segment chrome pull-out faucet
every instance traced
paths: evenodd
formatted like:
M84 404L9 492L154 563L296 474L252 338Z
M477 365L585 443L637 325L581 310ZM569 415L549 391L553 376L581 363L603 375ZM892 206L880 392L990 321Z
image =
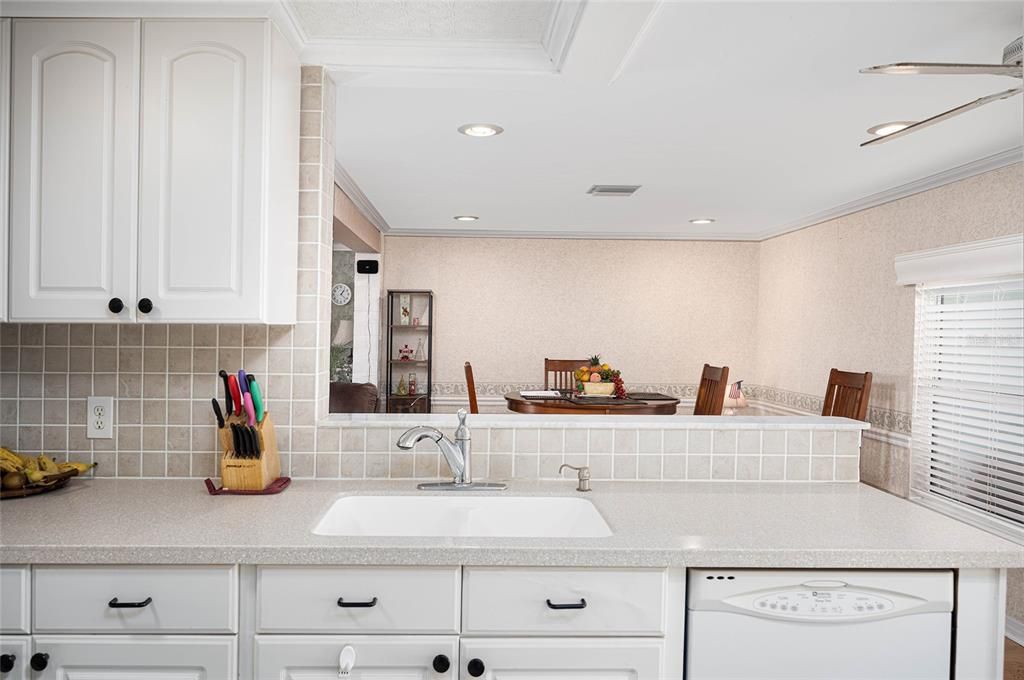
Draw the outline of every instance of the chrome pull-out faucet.
M458 412L459 425L455 433L454 442L437 429L429 426L416 426L403 433L397 441L397 447L406 450L412 449L419 440L430 439L437 445L451 471L453 478L451 482L431 483L418 484L418 489L435 490L478 490L487 489L496 490L505 489L506 485L502 483L477 483L472 481L471 464L471 433L466 424L467 412L461 408Z

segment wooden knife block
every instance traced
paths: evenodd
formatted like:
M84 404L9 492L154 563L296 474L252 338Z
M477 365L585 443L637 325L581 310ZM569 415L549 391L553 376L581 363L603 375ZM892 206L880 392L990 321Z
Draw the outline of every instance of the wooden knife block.
M263 490L281 476L280 457L274 427L269 413L265 413L262 421L255 426L258 434L262 455L258 458L243 458L236 455L230 428L231 424L247 425L248 421L243 415L234 414L225 418L225 427L218 429L222 452L220 464L222 485L225 489L246 490Z

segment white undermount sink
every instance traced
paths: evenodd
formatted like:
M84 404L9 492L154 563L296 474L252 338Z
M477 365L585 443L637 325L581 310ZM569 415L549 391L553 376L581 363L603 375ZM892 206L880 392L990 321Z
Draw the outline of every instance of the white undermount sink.
M582 498L491 496L463 496L454 494L449 496L347 496L335 501L313 530L314 534L330 536L477 537L595 538L612 536L610 528L592 503Z

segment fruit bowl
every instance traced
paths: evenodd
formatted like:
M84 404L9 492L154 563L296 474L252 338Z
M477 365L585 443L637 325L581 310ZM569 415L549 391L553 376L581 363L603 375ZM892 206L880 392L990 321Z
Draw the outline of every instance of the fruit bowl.
M585 382L583 385L583 391L585 395L604 396L610 396L614 393L615 387L614 382Z

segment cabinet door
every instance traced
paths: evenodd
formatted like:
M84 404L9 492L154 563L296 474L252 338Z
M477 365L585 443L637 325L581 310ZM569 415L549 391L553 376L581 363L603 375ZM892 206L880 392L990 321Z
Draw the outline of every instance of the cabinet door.
M0 21L0 262L5 268L8 262L7 247L8 243L9 193L8 171L9 167L10 93L10 66L11 20L3 17ZM8 297L7 292L7 277L0 274L0 322L7 320Z
M454 636L278 636L257 635L256 640L256 660L254 677L258 680L337 680L340 676L340 658L348 647L354 660L348 677L361 680L439 680L456 678L458 666L458 638Z
M15 20L13 24L11 181L10 319L15 320L113 320L130 317L129 309L116 316L107 309L111 298L122 298L127 306L134 295L138 140L139 22L124 20Z
M27 680L30 676L29 664L30 654L30 636L8 636L0 635L0 680ZM3 670L9 666L11 670Z
M152 301L152 311L141 318L157 321L255 321L260 317L261 241L265 233L262 222L262 146L264 131L264 23L252 21L143 21L142 109L138 297Z
M32 680L196 680L226 679L236 677L236 640L234 636L121 636L33 636L33 654L48 654L46 670L32 674Z
M664 643L659 639L588 639L584 638L538 639L463 639L461 642L459 680L473 680L478 677L487 680L595 680L663 680Z

